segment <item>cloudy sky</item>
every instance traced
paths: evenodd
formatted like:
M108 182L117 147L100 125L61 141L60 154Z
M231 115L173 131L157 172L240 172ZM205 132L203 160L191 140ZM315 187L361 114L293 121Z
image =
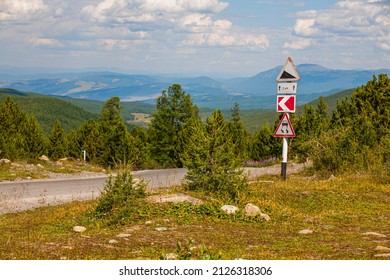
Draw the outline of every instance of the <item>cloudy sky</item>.
M83 68L114 69L129 73L201 75L218 76L249 76L282 64L291 56L295 64L314 63L336 69L351 69L362 68L369 69L390 68L390 0L337 1L333 0L299 0L295 1L271 0L49 0L0 0L0 65L27 67Z

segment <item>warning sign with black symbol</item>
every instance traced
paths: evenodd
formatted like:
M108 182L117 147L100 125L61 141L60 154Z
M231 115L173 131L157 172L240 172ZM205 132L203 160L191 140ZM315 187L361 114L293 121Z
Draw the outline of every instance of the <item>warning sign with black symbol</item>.
M287 113L285 113L282 118L275 131L274 134L275 137L295 137L295 133L291 124L289 117Z

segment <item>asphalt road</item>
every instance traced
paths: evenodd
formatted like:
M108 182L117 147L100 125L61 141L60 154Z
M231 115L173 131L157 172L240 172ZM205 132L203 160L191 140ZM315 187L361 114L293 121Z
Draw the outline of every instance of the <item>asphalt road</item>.
M54 205L66 203L73 201L88 200L96 198L100 195L106 184L108 177L99 175L98 177L56 179L40 180L27 180L12 182L0 182L0 214L23 211L43 206ZM180 185L186 173L186 169L165 169L161 170L143 170L134 173L134 177L143 179L148 182L148 188L169 187L176 185ZM252 179L265 174L280 174L280 166L272 166L274 167L256 168L246 168L245 170ZM304 166L298 165L290 165L288 172L292 173L299 170Z

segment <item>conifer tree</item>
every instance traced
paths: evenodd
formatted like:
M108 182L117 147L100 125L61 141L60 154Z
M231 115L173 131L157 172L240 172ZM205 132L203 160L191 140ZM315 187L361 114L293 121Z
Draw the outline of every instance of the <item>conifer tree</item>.
M60 122L56 120L51 130L49 137L49 157L55 160L57 160L67 155L67 143L65 135L65 132Z
M375 76L367 84L360 87L355 90L350 98L346 98L337 103L337 107L333 112L329 127L326 132L316 137L311 145L310 154L314 160L314 168L334 172L338 172L343 171L352 167L355 170L376 170L375 172L386 174L388 179L390 165L388 159L388 152L384 152L388 146L390 135L390 126L389 122L390 114L390 80L385 74L381 74L377 77Z
M75 142L74 146L75 148L73 149L76 156L77 157L81 156L81 150L86 150L86 159L92 163L96 163L101 151L103 150L102 138L100 135L99 125L96 121L92 120L88 120L83 124L79 127L75 136L77 138L73 140Z
M251 149L251 159L258 161L270 158L276 156L280 153L280 149L278 149L277 138L273 137L273 132L270 127L268 123L264 124L260 130L255 133L252 138Z
M183 155L183 159L184 165L188 170L186 177L188 181L187 188L191 190L201 190L220 197L235 200L239 198L240 193L246 189L247 185L247 179L243 174L243 170L241 166L241 161L234 156L235 150L232 138L229 131L228 125L225 121L220 110L215 110L211 116L207 118L205 126L199 121L192 122L192 132L188 140L188 146Z
M98 160L101 164L106 166L123 165L131 164L132 161L131 146L133 140L131 136L128 132L124 121L120 114L122 108L119 97L114 96L107 100L102 107L101 120L99 121L100 135L99 143L101 146L97 152Z
M19 159L36 158L43 154L46 150L47 146L46 138L42 130L35 117L27 114L21 110L19 106L8 96L0 106L0 157L3 157L11 159Z
M47 149L47 139L44 134L43 131L35 117L27 115L26 120L22 129L24 134L22 145L27 157L30 158L37 158L42 155L46 153Z
M241 162L245 162L248 157L249 145L249 133L244 127L241 119L240 112L239 104L235 103L231 111L231 121L229 124L229 128L232 138L233 143L235 148L235 155Z
M188 132L187 125L192 118L199 118L198 108L193 104L190 95L184 92L179 84L175 84L162 92L162 95L157 99L156 106L156 110L153 114L153 119L149 128L149 136L151 155L159 164L165 167L182 167L181 154L184 152L187 140L187 136L185 132Z
M148 163L150 158L149 149L149 145L147 137L148 137L147 133L145 129L141 127L135 127L130 133L132 136L134 140L132 148L133 160L133 164L134 168L139 169L145 168Z

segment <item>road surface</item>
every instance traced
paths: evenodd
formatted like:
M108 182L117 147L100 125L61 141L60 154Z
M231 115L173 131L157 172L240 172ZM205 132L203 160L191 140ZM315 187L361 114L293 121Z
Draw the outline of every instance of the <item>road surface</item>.
M99 175L92 177L85 177L57 179L30 180L26 180L11 182L0 182L0 214L23 211L43 206L54 205L66 203L73 201L88 200L95 199L100 195L106 184L108 177L107 175ZM148 188L168 187L180 185L186 174L186 169L164 169L162 170L144 170L135 172L134 177L143 179L148 182ZM256 168L246 168L245 170L251 179L264 174L280 174L280 166L272 166L274 167ZM288 172L292 173L301 169L303 165L290 165Z

